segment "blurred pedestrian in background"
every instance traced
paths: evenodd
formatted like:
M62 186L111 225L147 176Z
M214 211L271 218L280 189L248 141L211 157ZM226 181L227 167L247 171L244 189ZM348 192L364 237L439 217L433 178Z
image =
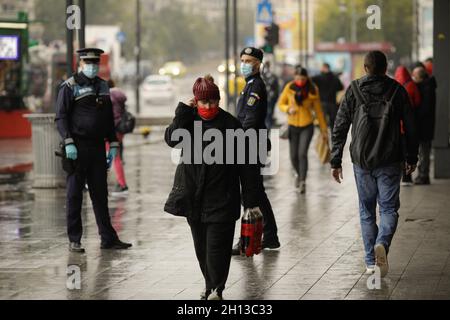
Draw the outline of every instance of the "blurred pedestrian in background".
M291 162L297 174L295 185L299 192L303 195L306 191L306 182L308 167L308 151L314 132L314 119L317 118L320 127L321 135L321 139L328 141L328 135L327 124L323 113L319 96L319 89L316 87L308 76L307 70L297 65L294 80L286 84L280 97L278 104L281 111L288 114L290 153Z
M333 73L328 63L324 63L322 66L320 75L315 76L312 80L317 86L319 88L321 104L324 112L327 117L329 128L333 129L336 116L338 108L337 101L337 94L345 88L339 78Z
M410 104L412 109L411 112L415 113L415 111L419 106L421 102L421 98L419 90L406 67L401 65L396 69L395 76L395 80L405 88L407 92L410 99ZM413 183L412 179L411 174L406 174L406 168L403 171L402 183L405 185L410 185ZM404 129L403 122L401 122L401 131L403 139L405 134ZM404 149L406 147L404 141L403 145Z
M125 134L118 131L118 126L122 118L125 114L126 110L126 104L127 98L125 92L115 86L115 82L112 80L108 80L108 85L110 88L110 94L113 110L115 129L117 139L119 143L119 152L113 161L113 165L117 182L117 184L114 189L112 193L114 195L124 195L128 194L128 187L126 182L124 170L123 165L124 164L123 157L123 153L124 147L123 142Z
M271 129L274 123L274 114L275 106L277 102L279 95L279 81L278 76L273 72L270 61L267 61L264 65L262 77L266 85L267 93L267 113L266 117L265 122L267 129Z
M429 75L429 74L423 67L416 67L413 71L413 78L419 89L422 98L419 106L416 112L416 121L419 143L419 157L418 176L415 180L414 183L418 185L425 185L430 184L430 178L429 174L430 168L430 160L432 141L434 139L436 108L436 90L437 86L435 78Z

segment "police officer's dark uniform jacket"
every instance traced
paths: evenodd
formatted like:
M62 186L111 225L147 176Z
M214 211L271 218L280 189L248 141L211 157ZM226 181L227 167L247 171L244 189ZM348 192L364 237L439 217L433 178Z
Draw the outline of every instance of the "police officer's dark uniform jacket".
M241 93L237 108L237 116L242 125L245 130L250 128L257 129L266 129L265 123L265 119L267 112L267 93L265 84L259 72L246 78L246 85L242 93Z
M57 123L58 129L66 145L74 142L74 139L107 140L114 146L118 146L116 134L115 133L112 106L109 94L109 88L107 82L98 77L90 80L81 72L76 74L63 83L57 101Z

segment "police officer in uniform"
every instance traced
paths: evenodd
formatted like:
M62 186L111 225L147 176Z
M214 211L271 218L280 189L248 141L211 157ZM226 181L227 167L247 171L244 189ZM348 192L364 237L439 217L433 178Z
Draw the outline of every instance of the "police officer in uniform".
M263 58L263 51L252 47L248 47L243 49L240 55L241 61L241 74L245 77L246 85L239 99L237 109L237 118L241 123L244 130L251 129L259 130L260 129L267 129L265 123L267 112L267 93L265 84L260 75L260 68ZM264 224L263 249L278 249L280 245L277 233L277 227L273 211L265 190L263 182L263 176L259 174L259 205L264 217ZM233 255L240 255L240 242L233 247Z
M67 179L67 198L66 202L67 214L67 230L70 243L69 248L70 252L85 252L81 245L82 229L81 212L84 186L87 181L89 191L101 240L101 249L127 249L132 245L120 241L116 232L111 224L108 206L107 173L107 163L111 163L118 151L119 144L115 135L112 107L107 82L97 76L99 70L100 56L104 51L93 48L78 49L81 70L62 84L58 95L56 107L56 121L58 130L63 140L64 145L63 149L64 153L63 165L68 174ZM105 139L110 142L110 150L106 156Z

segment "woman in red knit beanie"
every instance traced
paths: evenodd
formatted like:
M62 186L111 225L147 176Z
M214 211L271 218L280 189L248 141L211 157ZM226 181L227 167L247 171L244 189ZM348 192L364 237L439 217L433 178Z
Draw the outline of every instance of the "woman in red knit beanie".
M210 75L196 79L193 88L194 97L187 104L180 102L177 107L173 121L167 128L165 134L165 141L171 148L182 148L182 159L176 169L173 187L165 204L164 210L172 215L186 217L191 230L197 259L205 281L205 289L201 295L201 299L216 300L221 300L229 272L236 220L240 219L241 207L241 186L243 204L245 208L255 208L258 204L258 179L259 169L257 165L241 164L237 161L237 151L230 156L234 160L231 164L227 156L226 133L230 130L236 130L243 129L239 121L227 112L219 108L220 96L219 89ZM222 145L214 140L214 155L222 154L221 159L214 158L212 163L204 155L211 148L212 140L202 140L209 129L222 133ZM195 148L199 124L201 128L201 161L199 164L194 154L198 154ZM179 136L180 130L189 133L189 141L180 143Z
M211 75L206 75L205 77L197 79L193 86L193 90L194 98L193 100L194 104L197 108L198 115L204 120L211 120L215 118L219 112L220 91L218 87L214 82L214 80Z

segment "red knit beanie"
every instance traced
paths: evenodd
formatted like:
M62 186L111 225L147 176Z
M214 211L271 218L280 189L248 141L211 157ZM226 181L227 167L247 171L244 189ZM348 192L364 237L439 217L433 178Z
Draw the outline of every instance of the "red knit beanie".
M220 92L218 86L214 83L214 79L210 75L206 75L206 76L202 78L198 78L195 82L193 86L193 93L196 100L220 100Z

